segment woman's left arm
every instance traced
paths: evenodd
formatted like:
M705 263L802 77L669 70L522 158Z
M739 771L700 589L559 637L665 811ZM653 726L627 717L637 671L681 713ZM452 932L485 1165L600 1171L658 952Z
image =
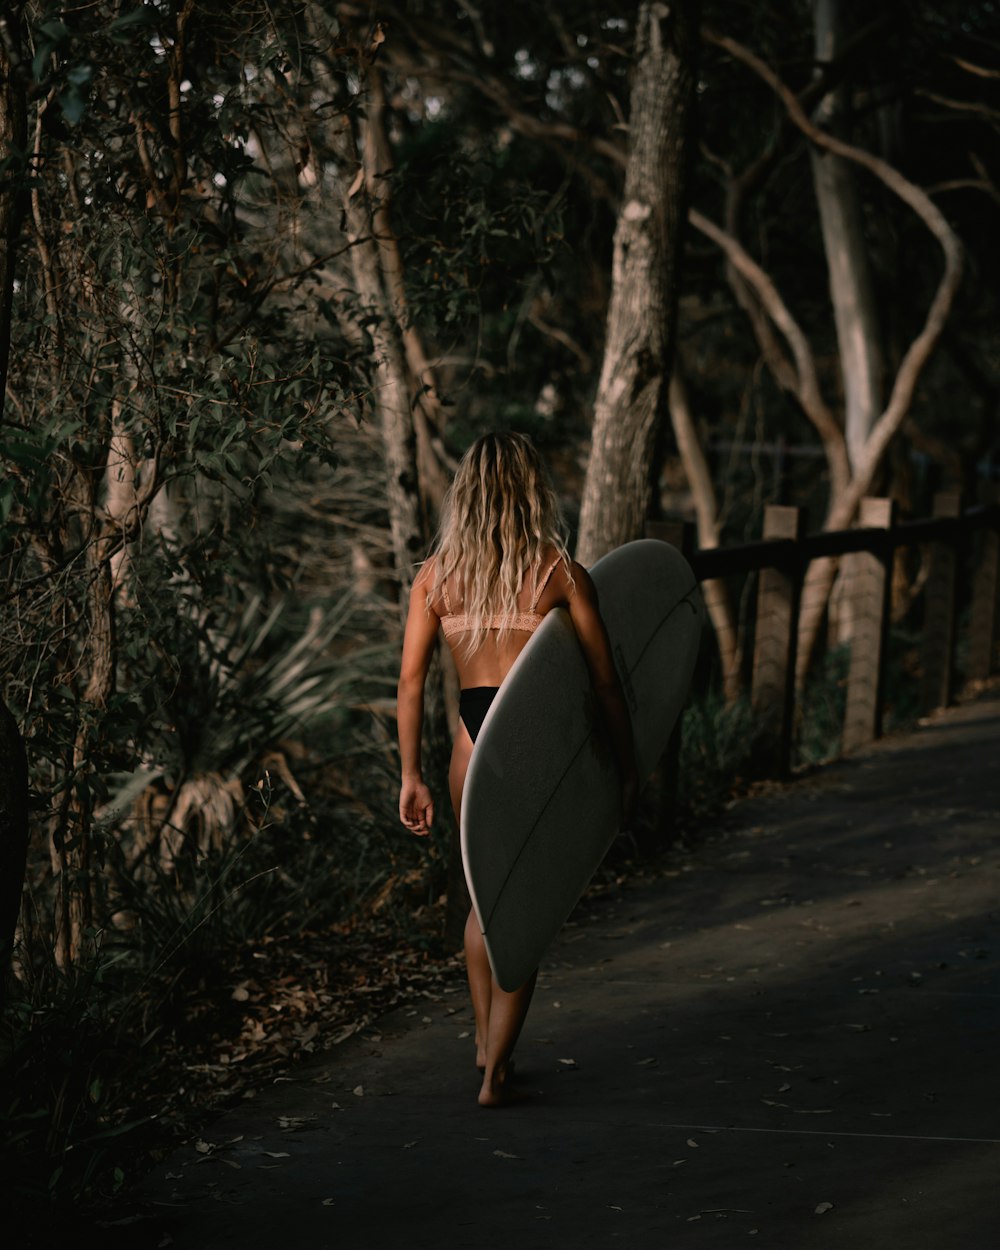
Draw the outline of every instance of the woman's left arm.
M401 786L399 800L399 814L402 824L415 834L426 837L433 822L434 808L433 797L422 776L421 746L425 684L437 635L439 618L428 606L427 595L432 578L433 561L427 561L413 584L405 629L397 697L397 725L401 764Z
M629 828L635 812L639 786L630 718L614 661L606 628L600 613L597 591L587 571L578 563L572 562L572 585L567 576L566 603L590 672L592 683L608 727L619 768L622 784L623 828Z

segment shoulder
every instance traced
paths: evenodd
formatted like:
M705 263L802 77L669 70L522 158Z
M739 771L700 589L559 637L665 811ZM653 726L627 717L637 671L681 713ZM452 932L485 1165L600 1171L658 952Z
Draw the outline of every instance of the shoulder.
M543 569L551 569L543 600L548 600L546 607L563 605L570 606L574 599L582 595L583 599L588 599L595 594L592 582L585 568L577 562L569 558L563 558L554 547L543 565Z
M413 585L415 590L417 587L428 588L433 585L437 563L437 556L432 554L423 562L414 580Z
M581 589L586 593L593 591L593 583L587 570L578 562L570 558L561 559L555 551L552 556L556 560L551 579L566 589L567 595Z
M439 590L435 591L435 586L437 570L437 557L431 554L421 566L413 582L411 589L411 599L419 602L429 608L433 607L434 600L440 597Z
M573 598L575 597L589 603L597 604L597 591L589 572L579 562L571 560L565 574L569 590L568 597Z

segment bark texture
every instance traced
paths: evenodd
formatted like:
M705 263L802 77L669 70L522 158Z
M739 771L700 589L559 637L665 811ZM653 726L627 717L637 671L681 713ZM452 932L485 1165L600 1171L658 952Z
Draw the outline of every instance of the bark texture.
M5 706L0 701L0 1005L4 1001L8 971L18 918L25 868L28 837L28 772L24 744L15 721Z
M839 154L813 146L810 153L837 336L843 390L845 438L852 467L860 461L870 430L881 412L883 367L880 330L868 246L865 234L855 166ZM842 0L814 0L815 53L820 68L834 61L843 50ZM843 80L823 97L812 119L830 134L849 139L849 86Z
M694 99L697 24L694 0L682 0L677 4L641 3L637 20L635 69L631 90L628 151L624 190L614 238L612 290L607 319L605 351L595 404L593 433L582 499L577 558L587 566L607 551L642 534L649 498L651 464L658 426L665 411L676 321L676 293L684 220L688 142Z
M21 182L27 150L28 132L24 69L21 63L20 5L12 5L10 13L0 18L0 161L8 162L0 186L0 425L2 418L9 355L15 256L26 200Z
M2 429L10 344L15 257L26 202L19 177L27 147L27 106L24 77L21 72L20 5L13 5L0 19L0 161L8 162L0 189L0 425ZM0 698L0 1005L5 997L7 973L20 906L28 838L28 775L24 744L14 719Z
M374 65L368 70L369 103L364 126L364 150L365 184L372 210L372 223L387 300L400 338L411 387L415 392L411 408L414 429L419 486L425 507L433 513L439 508L448 485L449 476L443 460L440 436L444 423L444 411L440 402L434 367L426 354L422 337L410 314L402 255L390 218L393 154L385 123L387 104L381 75Z

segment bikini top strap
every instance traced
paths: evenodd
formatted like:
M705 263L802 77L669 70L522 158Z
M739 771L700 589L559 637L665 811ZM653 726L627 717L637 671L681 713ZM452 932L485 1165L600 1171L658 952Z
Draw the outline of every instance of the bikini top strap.
M552 573L556 567L561 561L561 557L557 556L555 560L548 566L544 573L536 584L531 602L529 608L529 612L536 613L538 602Z
M452 610L447 585L447 579L442 581L441 585L443 600L447 615L452 615Z

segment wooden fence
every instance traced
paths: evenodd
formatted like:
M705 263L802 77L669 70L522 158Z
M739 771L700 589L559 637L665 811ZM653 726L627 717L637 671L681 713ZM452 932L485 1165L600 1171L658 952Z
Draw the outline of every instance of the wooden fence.
M964 639L964 681L983 681L997 671L1000 630L1000 504L963 508L957 494L938 494L930 519L898 523L891 500L871 497L862 501L857 528L804 535L802 509L775 505L766 508L761 541L727 548L693 550L694 526L673 521L650 526L650 535L672 542L683 550L700 582L758 572L750 690L755 717L776 727L765 739L762 773L786 775L791 766L796 706L795 668L802 586L809 563L820 558L852 556L853 617L842 742L845 753L868 745L882 733L893 563L902 549L920 545L928 547L919 663L919 707L923 714L948 704L955 695L959 610L968 604L967 633Z

